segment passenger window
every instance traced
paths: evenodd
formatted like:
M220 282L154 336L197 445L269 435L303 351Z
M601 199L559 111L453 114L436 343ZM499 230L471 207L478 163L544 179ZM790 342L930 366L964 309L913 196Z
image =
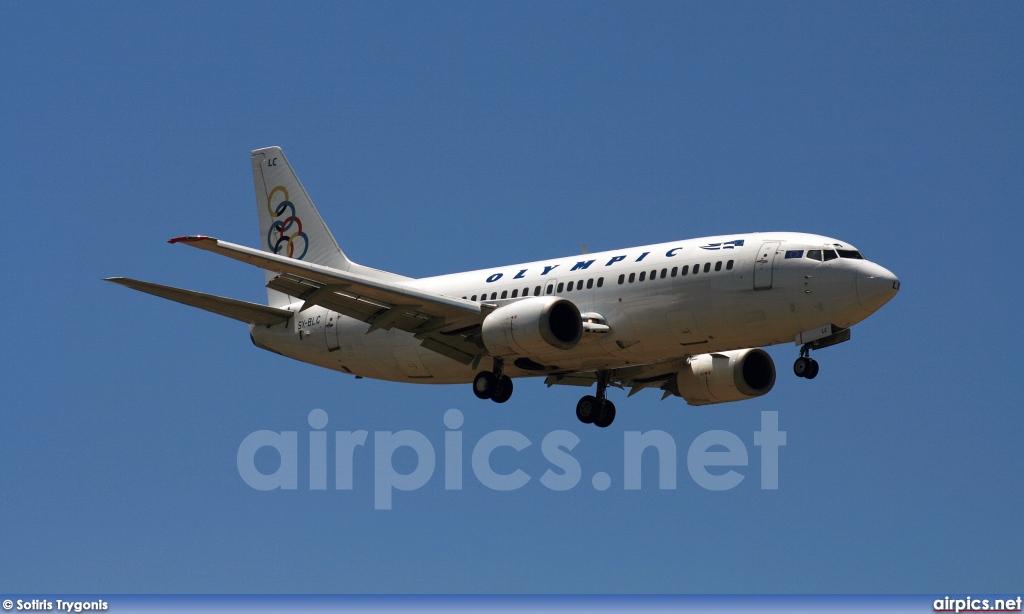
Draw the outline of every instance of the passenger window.
M624 274L620 274L620 275L618 278L618 284L621 285L623 284L625 280L625 276Z
M838 258L838 254L834 250L828 249L823 252L825 261L829 261Z
M733 260L729 260L727 263L726 268L728 270L732 270L734 265L734 261Z
M460 297L464 300L468 298L465 296Z
M645 281L646 275L646 271L642 271L639 275L639 281L641 282Z
M667 276L668 271L667 268L663 268L661 271L660 277L664 280Z
M524 297L529 296L529 288L527 287L523 289L523 291L522 296Z
M583 288L584 281L583 280L579 280L576 285L576 289L578 290L582 290Z
M511 298L517 298L518 293L518 289L515 289L512 291Z
M497 297L497 293L496 292L492 292L491 296L491 300L496 300Z
M712 263L708 262L706 263L705 263L703 271L705 273L709 272L711 264Z
M567 285L567 291L571 292L574 288L574 282L569 282Z
M635 279L635 273L630 273L629 275L628 282L630 283L634 283Z
M650 274L650 278L651 280L655 280L657 277L657 270L652 270Z
M587 280L587 286L586 284L587 289L589 289L593 288L593 284L594 282L593 278L591 278Z
M597 286L598 288L603 287L603 277L599 277L597 282Z
M472 295L471 299L470 300L475 302L477 299L477 295Z
M822 250L808 250L806 253L806 257L813 260L820 261L822 260Z
M677 271L678 267L673 267L670 274L673 278L677 276Z
M546 293L547 295L551 295L552 294L554 289L554 285L553 284L549 284L546 289Z
M689 269L689 265L684 265L681 270L681 275L685 277L688 273Z
M564 283L559 283L557 287L557 293L562 293L564 288Z
M692 273L695 275L699 273L700 267L700 265L698 264L694 264L696 265L693 265Z
M534 295L538 297L541 293L541 286L536 286L534 291Z
M723 264L722 261L718 261L715 265L715 271L721 271L722 265Z
M502 291L501 295L501 299L506 299L508 294L508 291Z

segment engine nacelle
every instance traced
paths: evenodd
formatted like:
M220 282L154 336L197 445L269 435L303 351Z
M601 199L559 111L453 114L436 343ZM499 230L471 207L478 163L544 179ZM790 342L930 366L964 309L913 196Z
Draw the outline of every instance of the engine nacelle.
M582 337L583 327L580 310L570 301L557 296L527 298L496 309L485 318L482 324L482 340L489 353L494 356L513 356L535 357L549 355L575 347Z
M689 405L704 405L743 400L764 395L773 388L776 378L775 366L769 354L762 349L754 348L690 356L688 366L676 374L676 384L678 393Z

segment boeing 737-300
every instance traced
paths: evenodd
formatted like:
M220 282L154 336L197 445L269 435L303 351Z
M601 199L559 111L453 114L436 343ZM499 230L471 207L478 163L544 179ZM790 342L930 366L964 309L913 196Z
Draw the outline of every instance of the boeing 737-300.
M801 348L793 368L797 376L814 379L819 367L809 352L849 340L851 327L874 313L898 293L899 279L887 269L864 258L854 245L824 236L790 232L751 233L699 238L416 279L352 263L341 250L279 147L252 151L252 165L260 227L260 250L204 236L184 236L169 240L245 262L266 271L268 306L120 277L108 281L248 323L252 342L261 349L356 376L401 382L443 384L470 383L477 398L503 403L513 394L513 378L543 377L548 385L596 386L595 394L583 396L575 407L578 420L606 428L617 412L606 394L610 386L629 389L629 395L650 387L697 405L738 401L767 394L777 381L773 359L760 347L792 342Z

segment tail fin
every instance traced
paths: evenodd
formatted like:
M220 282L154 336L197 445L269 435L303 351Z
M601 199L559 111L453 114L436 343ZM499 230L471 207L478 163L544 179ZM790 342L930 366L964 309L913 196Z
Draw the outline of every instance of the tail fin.
M265 251L370 277L402 282L408 278L351 262L342 251L279 147L268 147L252 151L252 166L259 219L261 248ZM269 306L280 307L297 300L277 291L268 289ZM278 275L267 270L267 282Z
M347 271L351 268L351 263L342 251L279 147L268 147L253 151L251 157L260 229L260 245L263 250L309 262ZM296 300L282 293L268 288L268 304L273 307L282 307ZM274 272L266 271L267 282L277 276Z
M351 263L341 250L279 147L270 147L252 151L252 164L260 227L262 250L346 271L350 268Z

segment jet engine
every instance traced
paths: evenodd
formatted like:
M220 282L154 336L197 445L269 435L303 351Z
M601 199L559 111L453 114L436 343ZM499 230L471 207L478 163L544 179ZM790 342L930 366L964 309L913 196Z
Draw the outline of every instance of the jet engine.
M573 348L581 339L583 327L580 311L570 300L551 296L524 299L496 309L485 318L482 324L482 341L490 354L499 357L515 355L527 357L548 355Z
M683 397L689 405L704 405L743 400L760 396L767 393L773 388L776 378L775 366L769 354L762 349L754 348L690 356L688 365L676 374L677 395Z

